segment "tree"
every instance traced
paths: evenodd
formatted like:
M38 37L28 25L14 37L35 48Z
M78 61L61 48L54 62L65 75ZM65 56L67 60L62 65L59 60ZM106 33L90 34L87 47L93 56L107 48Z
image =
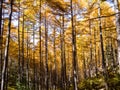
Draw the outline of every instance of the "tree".
M98 17L99 22L98 20L99 24L100 35L100 39L101 48L102 58L102 64L103 74L105 81L105 86L106 90L108 90L107 77L107 72L105 60L104 51L103 38L103 37L102 33L103 35L102 30L102 24L101 20L100 16L101 18L101 13L100 0L98 0L98 15L99 19Z
M116 25L117 37L117 41L118 47L117 51L118 57L117 56L118 61L118 65L119 69L118 72L120 75L120 15L119 10L120 12L119 7L119 5L118 0L114 0L115 13L116 15L115 14L116 20Z
M73 4L72 0L71 0L70 4L71 2L71 20L72 34L72 56L73 60L72 58L73 68L73 82L74 90L78 90L77 87L78 89L77 84L77 63L76 65L77 60L76 47L76 38L75 40L76 36L76 32L74 28L74 24L73 15Z
M5 83L6 75L8 64L8 60L9 52L8 54L9 50L10 36L11 30L11 26L12 16L13 10L12 12L13 8L13 4L14 0L11 0L10 3L10 10L9 19L8 28L7 35L6 46L5 50L4 61L2 73L1 87L1 90L4 90L5 88Z
M3 12L2 14L3 8L3 0L1 0L0 3L0 47L1 45L0 50L0 57L1 61L0 59L1 64L0 69L2 73L2 56L3 58L2 52L3 54L2 49L2 40L3 42L2 37L3 36L2 33L3 33L2 26L2 18ZM2 76L2 75L1 74L1 76Z
M49 76L48 63L48 29L47 18L47 14L45 10L45 74L46 72L45 78L46 90L49 90Z

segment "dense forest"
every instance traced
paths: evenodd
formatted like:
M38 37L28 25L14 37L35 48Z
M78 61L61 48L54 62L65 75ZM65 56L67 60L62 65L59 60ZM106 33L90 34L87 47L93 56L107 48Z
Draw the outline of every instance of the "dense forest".
M120 90L120 0L0 0L0 86L1 90Z

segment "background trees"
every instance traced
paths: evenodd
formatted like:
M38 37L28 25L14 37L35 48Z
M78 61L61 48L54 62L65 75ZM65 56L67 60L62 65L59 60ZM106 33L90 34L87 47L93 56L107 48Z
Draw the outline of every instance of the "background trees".
M109 89L119 89L120 80L119 73L119 25L119 0L114 0L114 2L109 3L109 1L103 0L57 0L26 0L28 1L20 0L14 0L6 1L1 0L0 5L0 38L0 54L1 76L2 74L1 83L1 90L17 89L18 90L44 90L42 89L50 90L48 89L55 90L60 89L65 90L69 90L100 89L104 88Z

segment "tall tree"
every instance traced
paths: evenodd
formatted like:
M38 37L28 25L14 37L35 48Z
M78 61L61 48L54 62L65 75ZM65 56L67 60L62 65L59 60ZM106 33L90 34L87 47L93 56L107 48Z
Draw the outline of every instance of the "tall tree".
M99 24L100 36L101 52L102 54L101 53L102 57L102 64L103 74L105 82L105 86L106 90L108 90L107 77L107 72L105 60L104 51L103 38L102 28L101 15L101 7L100 6L101 0L98 0L98 18L99 22L98 20Z
M24 14L24 10L23 8L23 13L22 20L23 18L22 27L22 51L21 49L22 53L22 61L21 70L21 74L22 76L21 75L22 81L23 83L24 79L24 63L25 65L24 60L24 28L25 24L24 26L25 18Z
M9 50L10 37L11 29L11 24L12 18L13 8L13 4L14 0L11 0L10 3L10 7L9 20L8 26L7 31L8 29L7 34L6 45L4 57L4 62L2 71L2 75L1 86L1 90L5 90L5 84L6 74L8 66L8 60L9 52L8 54Z
M66 65L65 52L65 44L64 35L65 37L64 32L64 15L63 13L62 20L62 22L60 34L61 39L60 37L61 45L61 77L62 83L61 81L62 85L61 83L62 86L62 89L66 90Z
M47 17L47 13L45 9L45 74L46 72L45 78L46 90L49 90L49 76L48 63L48 28Z
M54 47L54 76L55 76L54 78L55 82L54 80L55 90L57 89L57 69L56 56L56 28L54 28L54 41L53 45Z
M36 72L35 59L35 26L33 24L33 90L36 90Z
M77 60L76 47L76 38L75 40L76 36L76 32L74 28L74 24L73 13L73 1L71 0L71 3L70 1L71 7L70 5L71 9L71 20L72 34L72 56L73 60L72 58L73 68L73 82L74 90L78 90L77 83L77 63L76 65Z
M2 25L2 18L3 12L2 14L3 8L3 0L1 0L0 3L0 47L1 45L0 50L0 63L1 61L0 69L2 73L2 56L3 58L2 52L3 54L2 49L2 32L3 34ZM0 76L2 76L1 73ZM1 79L1 78L0 77L0 79Z
M26 66L26 83L27 81L26 85L29 90L29 65L30 59L29 54L30 56L29 51L29 41L28 32L28 28L27 30L27 48L26 46L27 49L26 54L27 52L26 59L27 57ZM20 68L20 67L19 66L19 68ZM21 77L20 76L20 78L21 78Z
M21 65L20 60L20 0L18 3L19 6L17 7L19 8L18 15L18 50L19 48L18 53L18 80L20 83L21 77L21 67L20 63Z
M42 16L41 13L42 15L41 10L41 2L42 4L41 0L40 1L39 9L40 7L39 16L39 26L40 24L39 29L39 44L40 42L39 47L39 51L40 63L40 77L39 81L40 89L42 89L42 84L41 79L42 81L41 77L42 79L42 42L41 44L42 40L41 36L42 38L41 34L42 36L41 31L41 27L42 23L41 25L42 21L41 23Z
M117 51L118 55L117 58L118 56L117 60L118 58L118 65L119 69L118 72L120 75L120 15L119 4L118 0L114 0L114 4L116 16L116 25L117 37L117 41L118 47Z

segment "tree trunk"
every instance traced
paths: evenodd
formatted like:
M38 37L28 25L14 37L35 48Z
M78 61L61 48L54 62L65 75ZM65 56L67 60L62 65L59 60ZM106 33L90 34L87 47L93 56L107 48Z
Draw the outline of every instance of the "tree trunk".
M62 37L63 41L63 56L64 60L63 58L64 62L64 66L63 64L64 68L64 90L66 90L66 61L65 48L65 36L64 32L65 34L64 25L65 24L64 17L64 13L63 16L63 27L62 25L63 29L63 33L62 31L63 39Z
M46 10L45 12L45 74L46 72L45 78L46 90L49 90L49 75L48 71L49 73L48 68L48 31L47 24L48 26L47 22L46 17L47 19L46 14Z
M20 83L21 79L21 71L20 58L20 0L19 2L19 6L18 9L19 7L18 18L18 80Z
M57 70L55 69L57 69L56 56L56 31L54 27L54 45L53 43L54 49L54 80L55 90L57 89L57 85L56 87L57 83Z
M33 90L36 90L36 73L35 60L35 28L33 24L33 78L34 76L33 81Z
M29 57L30 59L29 54L29 46L28 33L28 28L27 30L27 48L26 46L27 50L27 53L26 51L27 55L26 68L26 84L28 90L29 88L29 63L30 65L29 61Z
M1 65L0 63L0 68L1 74L0 75L0 79L1 81L2 71L2 59L3 55L2 48L3 50L2 43L3 39L2 41L3 37L2 36L3 29L2 28L2 16L3 14L2 13L3 9L2 11L3 7L2 8L3 4L3 0L1 0L0 3L1 7L0 5L0 47L1 45L0 50L0 61Z
M117 57L118 61L118 65L119 69L118 72L120 75L120 16L119 5L118 0L114 0L114 4L116 16L116 24L117 38L118 50L117 49L118 59Z
M84 78L85 80L87 78L86 71L86 59L84 51L83 53L83 66Z
M101 53L102 59L102 64L103 74L105 82L105 86L106 90L108 90L107 77L107 72L105 60L104 51L103 38L102 32L102 28L101 15L101 11L100 4L100 0L98 0L98 15L99 19L98 17L99 22L99 26L100 34L100 41L101 47L101 51L102 55Z
M21 72L22 76L21 75L22 80L22 84L24 80L24 20L25 22L24 17L24 9L23 11L23 16L22 29L22 63L21 70L22 68Z
M62 28L60 33L61 41L61 77L62 83L61 81L62 85L61 83L62 86L62 89L66 90L66 66L65 53L65 47L64 34L64 14L62 17L62 27L60 28Z
M9 49L10 38L11 28L12 15L13 11L12 12L13 8L13 4L14 0L11 0L10 3L10 12L9 16L8 29L7 34L6 45L5 49L4 62L2 71L2 75L1 86L1 90L5 90L5 86L6 72L8 67L8 63Z
M94 44L95 48L94 52L95 60L95 71L96 77L98 77L97 72L98 74L98 69L97 71L98 67L97 68L98 64L97 54L96 51L97 53L96 48L97 50L96 45L96 32L94 28Z
M3 0L1 0L0 3L0 39L1 39L2 35L2 17L3 13L2 15L3 7ZM0 42L0 44L1 44L1 43ZM0 41L1 41L1 40L0 40Z
M72 0L71 1L71 23L72 27L71 25L72 29L72 54L73 60L72 58L73 68L73 82L74 90L78 90L77 83L77 66L76 61L77 63L77 59L76 56L77 58L76 51L76 38L75 40L76 36L76 33L74 27L73 13L73 7Z
M42 79L42 46L41 42L42 44L41 36L42 38L41 33L41 0L40 0L40 4L39 9L40 7L39 16L40 14L39 21L39 26L40 24L39 29L39 50L40 62L40 69L39 73L40 71L40 77L39 75L40 79L39 77L39 83L40 87L39 85L40 90L42 90L42 81L41 83Z

